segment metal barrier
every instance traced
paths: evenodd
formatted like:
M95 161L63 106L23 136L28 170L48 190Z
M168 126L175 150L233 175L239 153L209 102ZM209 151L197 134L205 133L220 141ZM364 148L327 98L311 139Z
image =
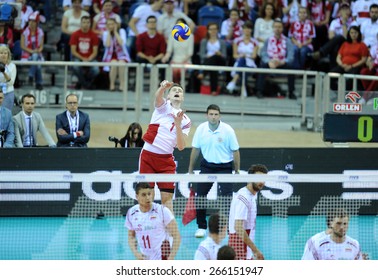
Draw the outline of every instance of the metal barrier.
M35 65L59 67L64 67L64 77L63 92L66 93L68 88L69 67L77 65L84 66L116 66L125 67L125 84L123 92L123 100L122 104L116 104L124 111L130 108L135 110L136 114L136 121L140 120L143 109L142 100L144 89L144 71L148 68L150 72L149 91L149 109L151 113L153 106L154 94L159 84L159 70L164 69L166 78L171 80L172 76L172 69L177 68L181 69L181 83L186 85L185 75L185 71L201 70L230 72L235 70L235 68L226 66L221 67L217 66L194 65L174 64L161 64L157 65L133 63L127 63L115 62L111 63L95 62L76 62L54 61L40 61L36 62L28 61L14 61L15 65L22 66ZM294 116L300 117L302 123L306 123L306 118L311 118L314 122L314 128L318 128L321 126L322 116L324 112L323 92L325 91L323 80L325 75L319 72L298 70L280 69L246 68L237 68L237 72L242 72L241 82L242 86L241 88L244 89L247 81L246 76L247 73L256 74L263 73L276 76L289 75L301 76L302 81L301 96L300 113ZM308 101L307 86L309 82L309 77L314 79L314 106L312 114L307 112L308 106ZM240 96L241 101L238 110L232 113L237 113L243 116L247 113L246 106L246 93L242 92ZM130 70L135 71L135 87L129 90L129 82ZM135 92L135 104L129 103L129 94ZM270 114L280 116L280 112L264 112L264 114Z

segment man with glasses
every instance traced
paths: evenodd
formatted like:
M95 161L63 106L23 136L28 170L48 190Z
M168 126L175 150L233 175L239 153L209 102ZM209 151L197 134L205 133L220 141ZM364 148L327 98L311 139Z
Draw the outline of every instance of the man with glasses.
M56 134L58 139L57 146L60 147L87 147L87 144L90 138L90 120L88 114L78 110L78 99L77 95L73 94L66 95L66 106L67 110L60 114L56 115Z

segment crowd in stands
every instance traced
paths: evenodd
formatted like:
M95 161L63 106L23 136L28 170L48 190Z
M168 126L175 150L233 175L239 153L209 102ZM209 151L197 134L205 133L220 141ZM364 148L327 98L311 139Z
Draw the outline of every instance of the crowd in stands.
M57 2L62 6L61 38L58 45L66 61L99 61L108 62L115 61L152 63L187 63L218 66L235 66L233 73L223 73L216 71L192 71L193 81L190 86L201 85L202 78L209 75L211 95L218 95L222 89L231 93L240 94L240 73L236 68L243 67L297 69L306 69L370 75L377 75L377 64L371 61L376 61L378 24L378 0L176 0L132 0L61 0ZM20 26L14 27L0 22L0 43L8 44L12 50L14 59L43 60L43 42L47 41L39 24L44 22L44 14L47 18L49 1L37 1L15 0L22 4L22 21ZM75 88L92 88L97 74L105 72L108 79L107 89L114 91L123 90L124 78L122 67L91 67L84 72L84 76L74 69L79 81ZM171 39L170 30L176 22L184 22L191 28L193 35L186 43L178 43ZM256 89L245 88L246 92L261 98L268 94L263 90L267 83L265 75L254 75ZM40 66L29 70L29 83L35 82L36 89L41 89L43 85ZM293 76L289 76L289 88L287 93L279 92L278 95L286 95L292 99L296 99L295 90L293 86ZM377 83L358 82L359 90L376 90ZM206 7L217 7L208 17L198 12ZM181 73L177 68L172 79L178 83ZM83 30L83 21L89 20L90 27ZM221 9L220 20L215 17ZM356 39L352 30L358 33Z

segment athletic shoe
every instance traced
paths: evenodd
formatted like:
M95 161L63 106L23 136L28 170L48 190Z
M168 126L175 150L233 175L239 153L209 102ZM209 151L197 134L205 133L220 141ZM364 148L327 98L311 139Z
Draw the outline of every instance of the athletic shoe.
M229 92L232 92L235 88L236 84L235 86L235 82L231 81L227 84L227 86L226 87Z
M204 229L197 229L197 231L195 233L195 237L197 238L201 238L205 237L206 233L206 230Z

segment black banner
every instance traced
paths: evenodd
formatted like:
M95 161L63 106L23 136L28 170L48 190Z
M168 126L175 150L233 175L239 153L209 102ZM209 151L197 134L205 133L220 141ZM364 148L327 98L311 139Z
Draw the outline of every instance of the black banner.
M77 203L82 203L78 198L84 198L87 203L109 203L122 208L120 212L124 214L127 208L122 204L115 204L120 201L134 202L132 184L108 179L107 174L136 173L138 170L138 162L140 149L117 149L113 148L99 149L61 148L57 149L41 148L33 149L0 149L0 179L2 174L11 172L23 178L23 171L34 171L41 175L41 182L21 183L0 181L0 216L68 216ZM340 174L372 172L378 173L378 149L345 149L341 148L337 149L298 149L294 148L284 149L260 149L244 148L240 150L241 156L241 170L247 171L251 164L260 163L264 164L269 168L270 172L282 174ZM360 200L359 213L376 215L378 210L377 194L378 190L378 183L368 185L358 184L347 185L339 183L278 183L266 182L266 188L261 191L259 202L259 214L272 214L278 207L282 213L292 215L309 215L323 197L336 197L349 203L351 197L357 196L353 201ZM72 173L104 174L104 182L85 183L44 183L44 176L53 174L68 175ZM178 173L187 173L191 149L186 149L181 152L175 151ZM175 194L175 198L186 197L188 193L188 182L179 182ZM235 191L239 188L245 184L235 184ZM199 170L199 159L194 169ZM212 199L216 199L216 190L215 195Z

